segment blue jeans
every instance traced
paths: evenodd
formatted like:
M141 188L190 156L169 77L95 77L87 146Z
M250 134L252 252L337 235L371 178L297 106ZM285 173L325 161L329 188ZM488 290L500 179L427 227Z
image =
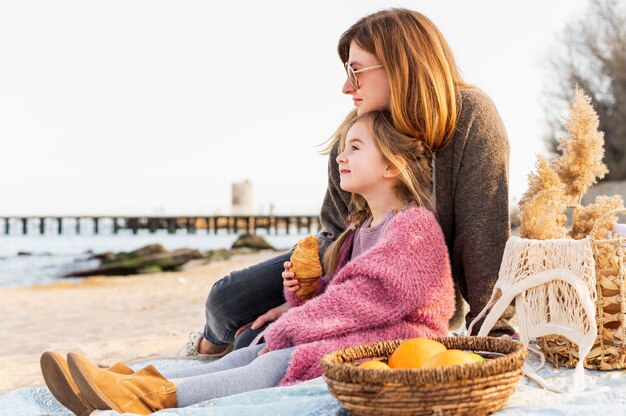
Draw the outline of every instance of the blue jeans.
M235 342L235 349L248 346L258 333L265 329L267 325L252 331L248 326L235 340L235 333L242 326L253 321L259 316L271 309L284 303L282 271L284 270L283 263L291 258L291 251L242 270L233 272L216 282L212 288L207 298L205 311L206 321L204 331L204 338L215 345L224 345Z

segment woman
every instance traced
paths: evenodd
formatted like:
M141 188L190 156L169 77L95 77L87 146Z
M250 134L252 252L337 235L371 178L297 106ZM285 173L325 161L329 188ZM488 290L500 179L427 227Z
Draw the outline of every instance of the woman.
M348 29L339 39L338 52L348 76L342 90L344 94L351 95L358 114L380 109L389 109L397 128L404 133L421 139L434 151L433 200L449 251L457 294L456 312L450 323L451 328L459 327L464 319L463 298L469 305L469 312L465 318L467 324L482 310L489 298L497 277L504 247L509 235L508 202L508 170L509 146L506 132L494 104L482 91L465 83L457 68L451 51L441 33L429 19L417 12L404 9L388 9L364 17ZM183 355L207 354L222 355L228 351L238 328L254 320L252 327L243 331L236 346L245 346L270 322L274 321L288 309L281 290L283 263L291 257L289 253L227 276L216 283L209 294L206 305L206 324L204 333L191 338ZM339 142L338 132L331 140L329 147L328 187L320 215L322 230L318 235L321 257L330 243L345 229L350 195L340 188L336 160ZM513 315L511 309L492 330L491 335L513 334L513 330L506 322ZM348 123L354 116L354 111L345 119Z

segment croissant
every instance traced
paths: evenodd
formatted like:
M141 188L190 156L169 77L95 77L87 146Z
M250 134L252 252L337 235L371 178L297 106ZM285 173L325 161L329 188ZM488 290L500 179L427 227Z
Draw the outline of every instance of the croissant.
M317 287L319 277L322 275L322 267L319 258L319 246L315 237L311 235L306 238L298 242L296 248L291 256L292 269L290 270L295 273L295 278L298 279L300 288L296 293L299 298L306 301L312 297Z

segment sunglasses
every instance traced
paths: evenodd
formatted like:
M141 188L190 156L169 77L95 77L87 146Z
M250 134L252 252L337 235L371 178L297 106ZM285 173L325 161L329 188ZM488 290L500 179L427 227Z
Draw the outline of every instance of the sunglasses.
M355 71L347 61L344 64L348 79L353 87L356 89L359 89L359 85L358 80L356 75L359 73L370 71L383 68L383 65L377 65L360 69Z

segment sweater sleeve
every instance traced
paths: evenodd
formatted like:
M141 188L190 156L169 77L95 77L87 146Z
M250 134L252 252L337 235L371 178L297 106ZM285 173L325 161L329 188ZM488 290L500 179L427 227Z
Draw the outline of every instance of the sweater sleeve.
M510 230L508 211L509 143L505 129L493 102L486 97L481 100L477 100L464 149L456 186L454 207L455 231L453 267L464 276L465 287L459 287L470 306L470 311L466 318L467 326L485 306L489 299L498 276L501 261ZM494 330L500 328L502 332L512 334L514 330L505 322L511 315L510 309ZM476 332L481 325L475 325ZM499 335L492 331L492 335Z
M284 295L286 300L291 307L302 306L305 302L297 296L295 292L292 292L284 288ZM326 276L323 276L318 279L316 289L313 294L312 299L322 294L325 290L328 282Z
M333 146L329 155L328 166L328 185L321 209L320 215L321 229L317 236L317 239L320 246L320 257L322 257L330 244L345 230L348 225L346 221L348 214L348 208L351 198L350 194L340 188L340 177L339 170L336 159L339 153L339 142Z
M346 265L333 279L323 294L299 307L291 309L269 327L265 338L271 350L310 342L397 322L409 313L426 305L436 305L442 299L446 299L441 310L437 310L447 322L453 312L452 287L447 252L442 234L434 218L425 224L413 224L419 230L404 230L414 237L398 240L392 238L385 244L378 246Z

